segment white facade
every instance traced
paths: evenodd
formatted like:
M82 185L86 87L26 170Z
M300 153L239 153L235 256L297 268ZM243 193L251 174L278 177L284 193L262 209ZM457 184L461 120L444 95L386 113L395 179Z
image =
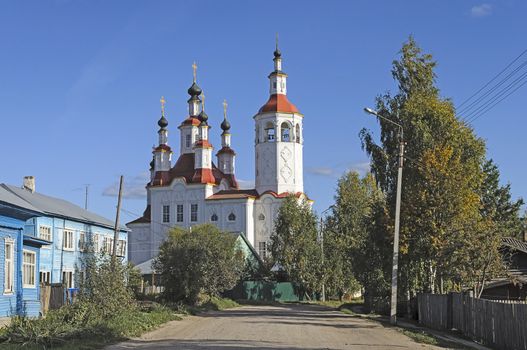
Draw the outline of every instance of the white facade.
M256 134L255 141L255 190L239 190L235 177L235 152L231 148L230 125L225 116L221 126L223 130L221 149L216 153L218 168L212 160L212 146L208 141L208 116L203 112L200 97L201 89L194 83L189 90L189 115L180 126L180 157L173 166L170 161L171 150L168 144L166 119L159 121L160 145L154 149L151 167L151 181L147 186L147 208L143 216L127 225L132 231L129 235L129 260L137 265L158 255L160 244L166 239L168 230L175 226L187 228L197 224L210 223L217 225L223 231L242 233L261 255L266 254L277 214L283 199L289 194L294 194L298 197L305 197L303 190L303 163L302 159L303 143L302 126L303 116L286 98L286 74L281 71L281 54L277 49L274 60L275 69L269 76L271 86L269 100L254 117ZM167 168L166 158L171 163Z

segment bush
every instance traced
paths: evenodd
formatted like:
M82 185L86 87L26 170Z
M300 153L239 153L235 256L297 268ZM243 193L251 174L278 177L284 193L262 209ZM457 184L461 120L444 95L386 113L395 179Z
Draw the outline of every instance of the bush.
M161 245L159 255L154 263L154 267L161 277L161 283L164 288L163 296L166 300L174 302L183 300L191 304L198 304L200 294L205 294L212 297L217 296L222 292L233 288L241 277L245 267L245 259L242 251L237 248L235 236L229 233L222 232L215 226L206 224L193 226L192 231L174 228L169 232L168 240Z

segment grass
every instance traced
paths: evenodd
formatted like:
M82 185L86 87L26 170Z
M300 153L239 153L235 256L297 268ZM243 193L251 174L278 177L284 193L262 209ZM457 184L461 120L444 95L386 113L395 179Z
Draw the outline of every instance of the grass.
M216 297L205 297L196 305L179 305L177 308L187 314L196 315L203 312L212 311L220 311L232 308L238 307L241 305L232 299Z
M138 336L145 332L152 330L169 321L182 319L170 309L156 305L147 310L135 309L105 320L90 324L73 326L65 324L59 325L53 314L49 318L25 320L13 320L11 326L0 331L0 336L4 341L0 346L0 350L21 349L37 350L44 349L97 349L124 340L129 337Z

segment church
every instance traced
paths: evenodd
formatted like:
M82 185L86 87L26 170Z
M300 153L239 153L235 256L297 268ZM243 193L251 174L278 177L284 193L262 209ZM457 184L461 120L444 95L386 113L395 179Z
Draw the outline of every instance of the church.
M269 75L269 99L254 116L255 148L255 189L240 189L235 176L235 163L236 153L231 144L231 126L227 117L226 102L224 102L224 118L221 124L221 146L216 153L216 162L212 161L214 148L209 141L209 122L204 106L202 92L196 81L196 67L194 63L194 80L188 91L188 116L178 126L180 136L178 160L172 165L173 150L168 143L168 123L164 111L164 98L161 99L162 111L158 124L158 146L153 149L153 159L150 165L150 182L146 185L147 195L146 209L141 217L127 224L129 230L129 260L135 264L139 264L157 256L160 244L166 239L168 230L173 226L190 227L197 224L210 223L217 225L221 230L241 234L249 242L263 259L267 256L275 219L282 201L290 194L309 200L304 193L303 182L303 114L287 99L287 75L282 69L282 57L277 45L274 55L274 69Z

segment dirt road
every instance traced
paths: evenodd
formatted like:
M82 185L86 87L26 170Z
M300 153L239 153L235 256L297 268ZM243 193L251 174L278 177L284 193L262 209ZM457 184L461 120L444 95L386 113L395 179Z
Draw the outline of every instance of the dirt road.
M386 328L374 322L354 317L318 306L296 305L284 306L249 306L197 316L188 317L181 321L174 321L157 330L145 335L140 339L136 339L106 348L110 350L137 349L189 349L193 350L214 349L230 350L235 349L287 349L291 350L298 349L440 349L436 347L415 343L411 339L392 329Z

